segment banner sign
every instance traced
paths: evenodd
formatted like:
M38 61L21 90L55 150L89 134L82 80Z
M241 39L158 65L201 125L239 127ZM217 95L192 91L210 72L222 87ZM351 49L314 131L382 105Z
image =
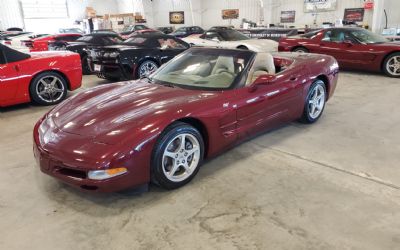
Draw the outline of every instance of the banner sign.
M353 22L362 22L364 17L364 8L349 8L344 10L344 16L343 20Z
M337 6L337 0L304 0L304 12L308 13L313 12L333 11L336 10Z
M281 11L281 14L280 23L294 23L295 21L295 13L297 12L293 11Z
M268 39L277 41L282 37L292 36L298 34L298 30L296 29L281 29L283 28L276 29L270 28L266 28L264 29L238 29L238 31L242 32L242 33L251 38Z

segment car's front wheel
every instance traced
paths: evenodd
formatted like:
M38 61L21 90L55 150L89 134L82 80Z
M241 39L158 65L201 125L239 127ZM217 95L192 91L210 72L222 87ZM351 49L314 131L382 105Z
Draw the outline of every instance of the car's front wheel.
M293 48L292 52L303 53L308 53L309 51L307 48L303 47L298 47L294 49Z
M385 74L391 77L400 77L400 52L398 52L392 54L386 58L383 64L383 69Z
M154 61L150 60L146 60L142 62L138 68L137 77L138 78L142 78L151 74L157 70L159 66Z
M325 106L327 94L326 92L326 88L324 82L321 80L316 80L311 86L308 92L305 103L304 108L303 114L300 120L301 122L306 123L313 123L317 121L321 116L323 112Z
M185 123L177 122L170 126L160 137L153 150L151 166L152 170L152 182L166 189L173 189L181 187L191 181L197 173L202 162L204 153L204 144L202 136L196 128Z
M81 60L82 69L82 73L85 75L88 75L92 73L91 70L89 66L89 64L87 56L83 56Z
M43 72L36 76L32 81L29 88L31 97L34 102L41 105L53 105L58 103L62 101L66 97L67 93L67 83L65 78L61 75L55 72Z

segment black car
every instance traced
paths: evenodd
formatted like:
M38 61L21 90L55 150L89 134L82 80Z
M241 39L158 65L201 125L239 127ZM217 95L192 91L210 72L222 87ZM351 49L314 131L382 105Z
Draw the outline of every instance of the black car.
M83 74L90 74L91 72L89 65L88 65L86 49L90 46L104 46L118 44L124 41L118 34L110 33L94 33L85 35L73 42L57 41L49 43L49 50L68 50L80 54L82 65L82 70Z
M171 26L166 26L168 27L161 27L155 28L158 30L164 33L165 34L169 34L173 32L174 30L175 29Z
M169 35L153 33L151 34L144 34L136 36L127 40L123 44L100 47L95 47L88 50L88 60L93 72L97 74L98 77L110 80L131 79L136 79L144 77L155 71L157 69L163 64L190 47L190 45L179 39Z
M204 32L204 31L201 27L197 26L190 26L188 27L183 27L179 28L174 32L170 33L170 35L172 35L176 37L182 38L195 34L203 34Z

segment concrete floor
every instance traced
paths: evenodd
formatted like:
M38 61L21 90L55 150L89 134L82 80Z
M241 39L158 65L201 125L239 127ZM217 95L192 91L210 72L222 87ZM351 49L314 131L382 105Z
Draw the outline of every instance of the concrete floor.
M35 164L31 151L33 125L50 107L23 105L0 110L0 249L235 249L400 249L400 117L398 109L400 105L400 80L373 74L349 72L342 72L336 94L326 107L324 116L315 124L310 126L294 123L261 136L239 146L205 164L193 182L181 189L167 192L151 186L149 192L139 194L136 190L104 195L87 194L66 186L40 173ZM94 76L84 77L84 88L105 83Z

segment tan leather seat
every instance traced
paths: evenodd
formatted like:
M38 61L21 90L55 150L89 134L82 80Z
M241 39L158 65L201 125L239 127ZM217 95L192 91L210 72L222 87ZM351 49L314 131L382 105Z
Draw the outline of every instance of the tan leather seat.
M227 71L233 73L234 73L234 65L233 58L229 56L221 56L219 57L218 57L217 61L213 69L211 74L218 74L222 71Z
M246 86L251 85L260 75L267 74L275 74L276 72L273 56L271 54L267 53L258 53L253 64L253 66L249 73L246 83Z

